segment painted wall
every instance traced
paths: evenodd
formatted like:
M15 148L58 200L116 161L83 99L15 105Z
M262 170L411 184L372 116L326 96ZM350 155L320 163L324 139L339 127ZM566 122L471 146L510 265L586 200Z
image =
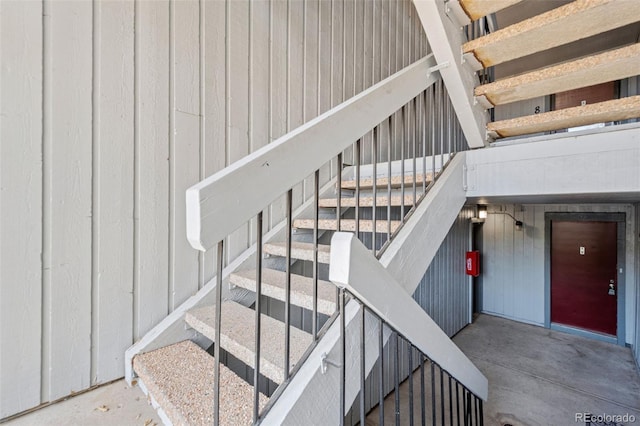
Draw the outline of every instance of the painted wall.
M481 230L482 275L481 273L482 303L481 308L483 312L538 325L544 325L545 272L545 212L618 212L626 214L626 271L625 278L626 292L625 296L626 302L625 320L626 328L626 342L631 343L636 335L637 261L635 255L637 248L637 239L635 233L637 217L633 206L629 204L603 204L565 205L559 204L533 205L488 205L489 214ZM513 220L505 214L495 213L501 211L511 213L515 218L524 222L524 228L521 232L515 229Z
M123 376L123 351L214 276L214 253L198 254L185 239L185 188L266 144L427 54L427 42L410 0L370 1L331 0L211 1L184 0L72 1L4 1L0 2L1 35L0 242L0 418ZM251 236L245 227L231 239L231 255L243 250ZM283 210L277 203L268 212L270 223L278 222Z

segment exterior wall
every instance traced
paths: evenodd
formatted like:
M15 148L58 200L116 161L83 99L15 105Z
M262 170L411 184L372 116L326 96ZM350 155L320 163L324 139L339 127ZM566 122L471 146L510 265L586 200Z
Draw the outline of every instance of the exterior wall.
M640 203L635 204L635 232L633 237L636 243L635 249L636 295L635 328L635 338L632 347L638 367L640 368Z
M470 280L465 271L465 252L469 250L470 228L470 218L474 216L475 210L470 207L463 208L417 288L413 296L416 301L450 337L454 335L470 322Z
M538 325L545 325L545 212L620 212L626 214L626 256L625 291L626 309L625 313L626 343L632 343L636 333L636 321L637 261L634 255L637 249L637 239L634 232L636 219L633 206L628 204L595 204L573 205L550 204L546 205L488 205L489 214L482 228L481 249L482 263L481 283L482 293L482 311L512 319ZM524 229L520 231L515 230L513 219L503 214L490 214L496 211L508 212L524 222Z
M427 42L410 0L370 1L331 0L213 1L180 0L80 1L4 1L0 2L2 82L0 168L0 418L123 376L123 351L214 276L214 253L199 254L188 245L185 235L185 188L266 144L427 54ZM242 251L251 235L245 227L230 240L231 255ZM283 209L276 203L267 213L272 224L279 220ZM302 197L303 186L295 191L298 202Z

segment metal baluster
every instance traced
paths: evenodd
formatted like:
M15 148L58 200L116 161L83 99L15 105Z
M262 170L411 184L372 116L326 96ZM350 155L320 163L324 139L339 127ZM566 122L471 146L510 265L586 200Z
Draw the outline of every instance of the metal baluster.
M465 426L470 426L471 424L471 396L469 391L465 389Z
M285 319L285 332L284 371L284 379L288 380L290 372L290 332L291 310L290 295L291 297L291 256L292 234L293 221L292 218L292 188L287 192L286 201L287 229L286 230L286 261L285 270L286 274L285 291L285 311L284 315Z
M436 402L435 381L435 368L433 360L430 360L431 368L431 388L432 410L432 425L436 425Z
M426 89L423 93L423 107L424 107L422 115L422 125L423 123L422 136L423 154L422 158L423 162L422 168L423 176L423 194L427 193L426 192L426 188L427 184L426 185L427 175L426 168L427 146L426 140L427 138L427 116L426 118L427 110L427 92Z
M429 89L430 93L429 100L430 105L429 114L431 129L431 154L432 160L431 181L434 182L435 180L436 171L435 167L436 165L435 160L436 156L435 151L436 129L436 123L435 90L432 85Z
M483 409L483 403L482 399L479 399L478 402L479 402L479 406L480 426L483 426L484 422Z
M443 371L441 366L439 366L440 376L440 394L441 416L441 421L443 426L445 425L445 418L444 389L444 384Z
M355 157L356 167L356 178L355 201L355 234L357 238L360 238L359 232L360 226L360 194L361 154L361 138L356 141Z
M451 375L447 373L448 377L448 381L449 401L449 414L450 424L453 424L453 408L452 387L452 379Z
M220 344L221 322L222 287L222 280L224 260L224 240L222 240L218 243L217 252L217 269L215 301L216 310L215 313L215 328L214 365L214 407L213 420L214 426L219 426L220 388Z
M405 142L407 131L406 129L407 123L406 105L404 105L401 110L402 133L401 140L401 177L400 175L401 183L401 219L404 223L405 209L404 203L405 197L405 184L404 180L405 172L405 162L404 164L405 156Z
M362 308L361 322L360 333L360 424L364 426L365 418L365 382L366 378L365 363L365 319L366 309L363 303Z
M341 342L340 357L340 372L341 376L340 381L340 412L339 417L341 426L344 426L346 402L345 399L346 371L346 336L345 313L345 290L340 287L339 292L340 327L340 338Z
M414 424L414 397L413 374L413 345L409 344L408 356L409 370L409 419L409 424L412 425Z
M342 183L342 174L343 160L342 153L339 153L337 157L337 187L336 191L337 195L336 204L336 231L340 233L341 223L341 205ZM336 303L339 303L339 291L336 287Z
M394 332L395 349L394 352L394 382L395 422L396 426L400 426L400 403L399 380L399 375L400 377L399 368L399 340L398 333Z
M383 338L384 324L381 318L379 321L379 329L378 340L379 352L378 357L380 362L379 375L379 424L384 426L384 400L385 396L384 385L384 340Z
M318 286L319 274L318 251L319 223L319 177L320 171L318 168L314 175L314 218L313 241L313 269L312 273L313 283L312 330L313 341L317 341L318 325Z
M373 131L372 146L372 172L373 176L372 193L373 198L372 203L372 252L375 257L376 254L376 246L377 216L376 208L377 200L377 158L378 136L378 128L374 127Z
M417 106L418 106L417 97L413 99L413 155L413 181L412 185L413 191L413 207L415 208L417 201L417 185L416 181L417 175L416 169L417 165L417 149L418 127L418 121Z
M475 422L475 425L477 426L478 424L478 416L479 412L478 405L478 397L476 396L475 395L473 399L474 403Z
M388 117L388 164L387 187L387 198L389 201L387 204L387 243L391 238L392 231L391 228L391 202L390 202L392 195L391 177L392 175L392 137L393 115Z
M424 368L425 358L424 354L420 353L420 376L421 398L421 422L422 426L426 426L426 417L425 396L426 398L425 391L425 376L424 378L425 370Z
M261 330L261 307L262 285L262 268L263 212L257 214L256 227L256 290L255 313L255 356L254 363L255 367L253 376L254 392L253 419L254 424L258 421L259 411L259 397L260 393L259 388L260 366Z
M459 383L456 379L456 416L457 420L456 424L460 425L460 411L459 390Z
M441 84L439 85L440 89L440 97L439 101L440 105L440 113L438 116L440 119L440 162L440 171L438 174L442 173L442 169L444 166L444 84L441 79L437 82Z

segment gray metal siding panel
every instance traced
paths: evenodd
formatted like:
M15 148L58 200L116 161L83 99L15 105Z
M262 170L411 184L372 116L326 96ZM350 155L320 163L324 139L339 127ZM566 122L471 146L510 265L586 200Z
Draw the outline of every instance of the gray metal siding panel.
M469 279L464 270L465 254L468 249L470 218L473 217L474 211L473 207L464 207L460 213L457 219L414 293L413 297L420 305L448 335L452 336L467 325L469 316Z

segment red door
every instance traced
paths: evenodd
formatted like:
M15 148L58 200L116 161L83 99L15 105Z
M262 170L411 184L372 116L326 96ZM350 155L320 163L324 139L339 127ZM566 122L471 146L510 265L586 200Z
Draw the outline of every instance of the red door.
M617 233L617 222L570 222L553 220L551 224L551 322L571 326L615 336L617 327Z

